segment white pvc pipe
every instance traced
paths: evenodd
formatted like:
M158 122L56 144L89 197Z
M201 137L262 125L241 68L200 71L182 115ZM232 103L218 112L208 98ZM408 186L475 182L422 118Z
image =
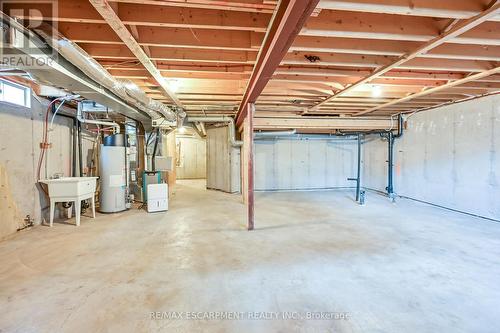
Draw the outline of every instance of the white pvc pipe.
M80 103L78 103L77 114L77 120L82 123L98 125L111 126L114 130L114 134L119 134L120 132L120 126L118 123L109 121L104 121L92 120L84 118L82 112Z
M257 137L269 137L288 136L294 135L296 134L296 130L294 128L293 130L275 131L271 131L265 132L267 131L260 132L256 132L255 135Z

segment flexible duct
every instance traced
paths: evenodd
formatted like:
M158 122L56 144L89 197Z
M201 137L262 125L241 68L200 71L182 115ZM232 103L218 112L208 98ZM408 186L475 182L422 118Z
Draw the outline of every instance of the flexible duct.
M212 116L208 117L187 117L188 122L192 122L194 123L198 122L203 123L228 123L229 131L230 131L229 135L229 139L230 143L233 147L240 147L243 145L243 141L236 140L236 136L235 123L233 118L228 116Z
M164 117L167 121L176 121L178 117L185 117L185 112L181 110L175 112L166 105L150 98L138 87L133 82L117 80L103 67L87 53L77 45L71 41L63 37L55 37L49 36L42 31L36 31L48 42L66 59L83 71L86 75L114 93L121 98L140 110L145 112L153 119L157 118L160 116Z

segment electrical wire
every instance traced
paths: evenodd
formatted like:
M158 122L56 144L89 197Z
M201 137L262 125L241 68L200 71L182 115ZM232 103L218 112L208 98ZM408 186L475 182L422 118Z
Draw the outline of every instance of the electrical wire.
M65 102L65 100L63 100L59 105L53 114L52 118L50 122L50 126L48 127L47 140L45 141L50 142L50 134L53 130L53 123L57 114L64 104ZM45 178L49 177L48 176L49 162L49 151L47 151L45 161Z
M40 149L41 149L38 162L36 174L37 176L37 183L40 179L40 176L41 168L45 154L46 149L47 151L48 145L48 119L50 111L54 103L56 103L60 98L56 99L55 99L48 104L45 116L44 125L43 130L42 141L40 145ZM44 188L44 192L46 192L45 190Z
M57 98L51 101L47 106L46 113L45 113L43 130L42 137L42 141L40 144L40 152L36 172L37 182L39 182L41 177L40 176L42 166L45 155L45 151L49 148L48 136L49 128L49 116L51 109L55 103L61 101L66 101L70 98L75 98L79 95L72 95L70 96L65 96ZM46 195L48 195L47 190L42 186L41 188ZM62 106L61 104L58 109Z
M48 104L45 116L44 123L42 138L42 142L40 144L40 152L37 167L36 173L37 179L37 184L40 180L40 175L44 157L45 155L45 151L47 150L48 146L48 120L50 111L52 107L59 99L54 99ZM41 186L42 191L48 196L48 193L45 187Z
M66 101L64 100L63 99L62 103L60 103L53 115L51 119L49 130L50 131L51 131L53 127L53 123L56 116L59 111Z

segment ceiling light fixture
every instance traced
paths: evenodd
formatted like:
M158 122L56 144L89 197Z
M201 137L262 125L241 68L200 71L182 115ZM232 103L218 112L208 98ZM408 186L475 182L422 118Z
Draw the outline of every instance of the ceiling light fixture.
M172 92L175 93L179 90L180 85L179 81L175 80L172 80L168 82L168 85Z
M373 85L372 92L372 97L380 97L382 94L382 90L381 86L379 86L375 85L374 87Z

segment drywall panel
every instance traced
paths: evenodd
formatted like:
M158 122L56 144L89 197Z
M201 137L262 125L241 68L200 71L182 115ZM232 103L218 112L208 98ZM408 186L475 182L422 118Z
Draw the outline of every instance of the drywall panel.
M346 178L356 177L357 159L357 141L353 139L337 137L331 137L293 136L295 137L269 138L260 138L255 141L255 190L293 190L320 189L342 187L350 187L355 184Z
M494 95L414 114L408 121L408 128L402 138L395 141L395 171L394 186L397 194L486 217L500 220L500 160L497 155L500 144L500 95ZM364 186L384 191L386 185L387 169L387 143L373 137L371 142L366 144L365 153Z
M33 97L30 109L6 103L0 103L0 198L0 217L0 239L15 233L18 228L24 225L24 219L28 214L37 225L48 215L47 208L48 203L46 197L36 184L36 170L40 151L39 145L42 140L43 120L47 106ZM58 173L70 177L72 166L72 119L57 117L54 120L49 140L52 145L48 152L48 157L41 170L41 178L51 177ZM87 153L92 147L93 138L84 134L82 140L84 167L87 167Z
M178 161L177 170L177 179L201 179L206 178L206 140L198 137L178 137L177 140Z

